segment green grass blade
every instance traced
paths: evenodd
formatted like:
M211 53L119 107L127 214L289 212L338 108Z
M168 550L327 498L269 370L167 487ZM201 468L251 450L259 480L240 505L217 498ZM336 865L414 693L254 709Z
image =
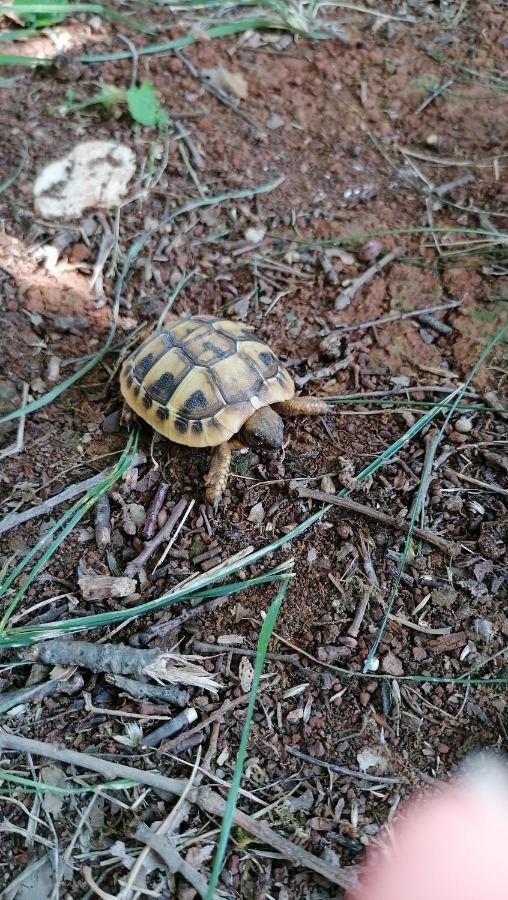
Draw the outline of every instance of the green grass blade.
M87 793L95 793L109 789L117 790L135 787L137 783L126 779L117 779L94 786L76 788L70 787L62 787L37 781L20 776L12 774L4 769L0 768L0 783L4 781L30 789L36 793L47 793L59 795L79 795Z
M214 894L223 865L230 833L244 766L248 740L256 703L258 689L269 642L277 620L288 585L290 579L286 579L272 603L264 620L259 637L255 662L253 680L239 747L222 822L211 875L205 900L213 900Z
M3 5L0 10L5 14L13 14L21 16L26 16L46 14L56 14L60 19L73 14L80 13L98 15L109 19L133 30L151 35L156 33L153 28L149 28L133 21L129 17L101 4L93 3L69 3L61 4L48 2L31 4L19 2L13 5Z
M49 533L54 539L42 555L20 587L9 604L0 621L0 636L5 632L8 622L20 601L37 575L80 520L93 506L101 495L108 491L130 466L132 457L137 448L138 434L137 429L129 438L128 443L113 472L97 485L89 490L85 496L81 498L65 513L61 517ZM0 587L0 597L4 595L6 591L39 549L47 542L48 534L40 543L27 554L11 574Z
M37 34L37 29L33 28L21 28L8 32L4 32L0 34L0 42L8 42L28 39L28 38L32 37Z
M20 55L0 54L0 66L22 66L29 67L42 66L49 67L53 65L53 59L42 59L35 57L24 56Z
M462 386L457 390L455 399L451 405L439 430L431 452L429 452L425 467L422 473L419 487L413 504L403 551L397 570L384 615L373 644L364 663L363 671L368 672L383 635L396 598L412 542L413 533L417 517L421 510L425 485L431 472L435 454L448 424L469 385L479 369L494 349L502 340L508 329L508 323L500 329L486 345L471 370Z
M252 587L272 583L286 577L287 573L280 566L271 571L247 580L197 591L190 586L187 590L171 591L158 598L135 607L69 619L44 625L26 626L12 629L6 634L0 636L0 648L27 646L35 642L52 638L62 634L68 635L81 631L117 624L159 610L184 599L203 600L219 596L227 596Z

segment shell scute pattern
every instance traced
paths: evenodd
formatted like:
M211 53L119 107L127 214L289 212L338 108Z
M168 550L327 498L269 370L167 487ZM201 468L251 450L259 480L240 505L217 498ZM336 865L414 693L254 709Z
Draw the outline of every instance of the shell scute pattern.
M293 381L269 347L242 324L208 316L198 316L178 323L167 331L146 340L126 361L121 372L120 383L123 396L134 411L157 431L174 441L192 446L214 446L234 436L253 412L263 406L289 399L294 393Z

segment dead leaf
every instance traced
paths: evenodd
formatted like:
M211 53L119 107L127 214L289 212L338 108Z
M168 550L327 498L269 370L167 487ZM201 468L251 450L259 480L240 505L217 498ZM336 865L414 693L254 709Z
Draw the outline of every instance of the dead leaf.
M210 859L214 850L214 844L206 844L191 846L185 855L186 862L194 868L200 871L204 863Z
M252 507L249 513L248 518L249 521L259 525L263 522L265 515L263 504L259 502Z
M242 100L247 99L248 93L248 86L246 81L242 74L229 71L224 66L218 66L211 69L203 70L203 74L207 77L212 85L220 90L224 90L228 93Z
M385 756L378 750L372 750L368 748L365 748L357 754L357 759L360 771L365 772L372 768L376 768L379 774L386 771L387 763Z
M40 774L41 780L44 784L62 788L67 786L67 780L62 770L58 767L51 764L41 767ZM65 794L58 794L47 791L43 793L42 805L45 811L53 817L57 819L62 810L65 798Z
M248 693L251 689L254 673L253 667L248 657L243 656L241 659L239 665L239 676L241 689L244 693Z
M307 825L313 830L323 832L329 831L335 827L335 823L332 820L319 816L313 817L308 820Z

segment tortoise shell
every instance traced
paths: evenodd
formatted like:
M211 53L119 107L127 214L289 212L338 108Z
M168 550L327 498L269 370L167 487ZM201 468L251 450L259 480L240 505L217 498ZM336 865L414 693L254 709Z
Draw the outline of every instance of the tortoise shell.
M248 418L259 408L290 399L295 389L292 379L269 347L242 324L223 319L202 315L178 322L173 327L146 340L124 363L120 378L121 392L128 405L158 432L175 442L196 447L215 446L229 439L237 433Z

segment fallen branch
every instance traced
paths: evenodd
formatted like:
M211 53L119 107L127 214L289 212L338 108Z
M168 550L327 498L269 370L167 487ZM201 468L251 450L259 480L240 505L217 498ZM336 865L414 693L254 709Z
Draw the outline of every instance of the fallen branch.
M163 861L170 873L175 874L179 873L189 882L201 898L206 898L208 890L208 884L205 878L194 868L188 863L182 857L166 837L156 834L145 824L140 824L137 829L134 836L135 838L145 844L157 854Z
M459 299L448 303L402 312L397 312L381 317L363 322L340 326L335 330L331 332L321 341L320 348L322 352L328 352L333 348L333 344L347 332L359 330L366 330L383 324L387 324L410 318L418 318L424 315L429 315L436 312L446 311L458 307L463 303Z
M116 467L112 466L93 476L81 482L71 485L60 493L43 501L40 505L31 508L20 513L12 513L6 516L0 523L0 535L32 519L48 513L58 505L86 492L110 476L114 471ZM134 454L131 465L136 466L146 461L145 454Z
M0 750L10 750L20 753L30 753L82 768L97 772L108 780L122 778L153 787L171 794L180 796L186 789L188 780L170 778L154 771L144 771L128 766L101 759L88 754L57 747L51 744L10 734L0 728ZM343 888L351 888L356 883L356 873L325 862L277 833L271 828L239 810L234 810L233 823L256 837L265 844L278 852L295 865L310 869L331 882ZM227 802L208 788L202 788L189 794L188 799L212 815L222 816Z
M351 285L343 290L336 299L335 304L335 310L342 310L347 308L358 291L385 267L404 253L402 246L391 251L371 266L360 276L353 281Z
M167 521L154 538L147 543L139 555L128 564L125 570L126 577L132 577L138 573L145 565L153 553L161 543L168 540L178 520L181 516L187 506L187 500L182 498L175 505Z
M179 630L190 621L201 615L204 615L218 608L230 599L230 595L223 595L202 603L194 607L190 607L177 616L165 622L158 621L153 625L148 627L145 631L136 633L129 638L130 645L134 647L142 647L147 646L150 642L156 638L159 640L164 636L175 630Z
M280 853L296 866L308 868L312 870L329 881L345 889L351 889L356 883L356 873L340 868L336 865L325 862L302 848L284 838L267 825L254 819L236 808L233 814L233 824L258 838L263 844ZM207 786L198 790L196 796L190 796L199 807L211 815L222 817L226 807L226 801Z
M0 450L0 459L2 459L20 452L23 446L24 440L24 432L26 419L26 415L22 414L19 420L16 437L15 441L10 445ZM21 404L22 408L26 406L29 393L29 385L24 382Z
M347 634L351 637L357 639L361 626L367 610L370 598L370 589L365 589L362 597L358 604L353 621L347 630Z
M315 490L304 488L298 488L299 497L312 499L339 507L368 517L396 530L406 532L409 528L409 523L400 520L381 511L356 502L347 497L343 497ZM417 537L438 548L453 557L460 552L460 545L448 541L425 528L414 527L413 534Z
M115 686L121 691L126 692L135 699L140 700L146 699L159 700L176 705L183 708L187 706L189 698L188 693L177 689L178 688L151 684L139 681L117 674L107 674L105 677L106 682Z
M29 657L47 665L59 665L67 667L83 666L95 673L109 672L114 674L131 675L139 677L148 677L171 683L181 683L216 692L218 685L205 669L194 662L195 658L157 649L136 649L124 644L104 644L62 639L55 639L34 645L26 652Z

